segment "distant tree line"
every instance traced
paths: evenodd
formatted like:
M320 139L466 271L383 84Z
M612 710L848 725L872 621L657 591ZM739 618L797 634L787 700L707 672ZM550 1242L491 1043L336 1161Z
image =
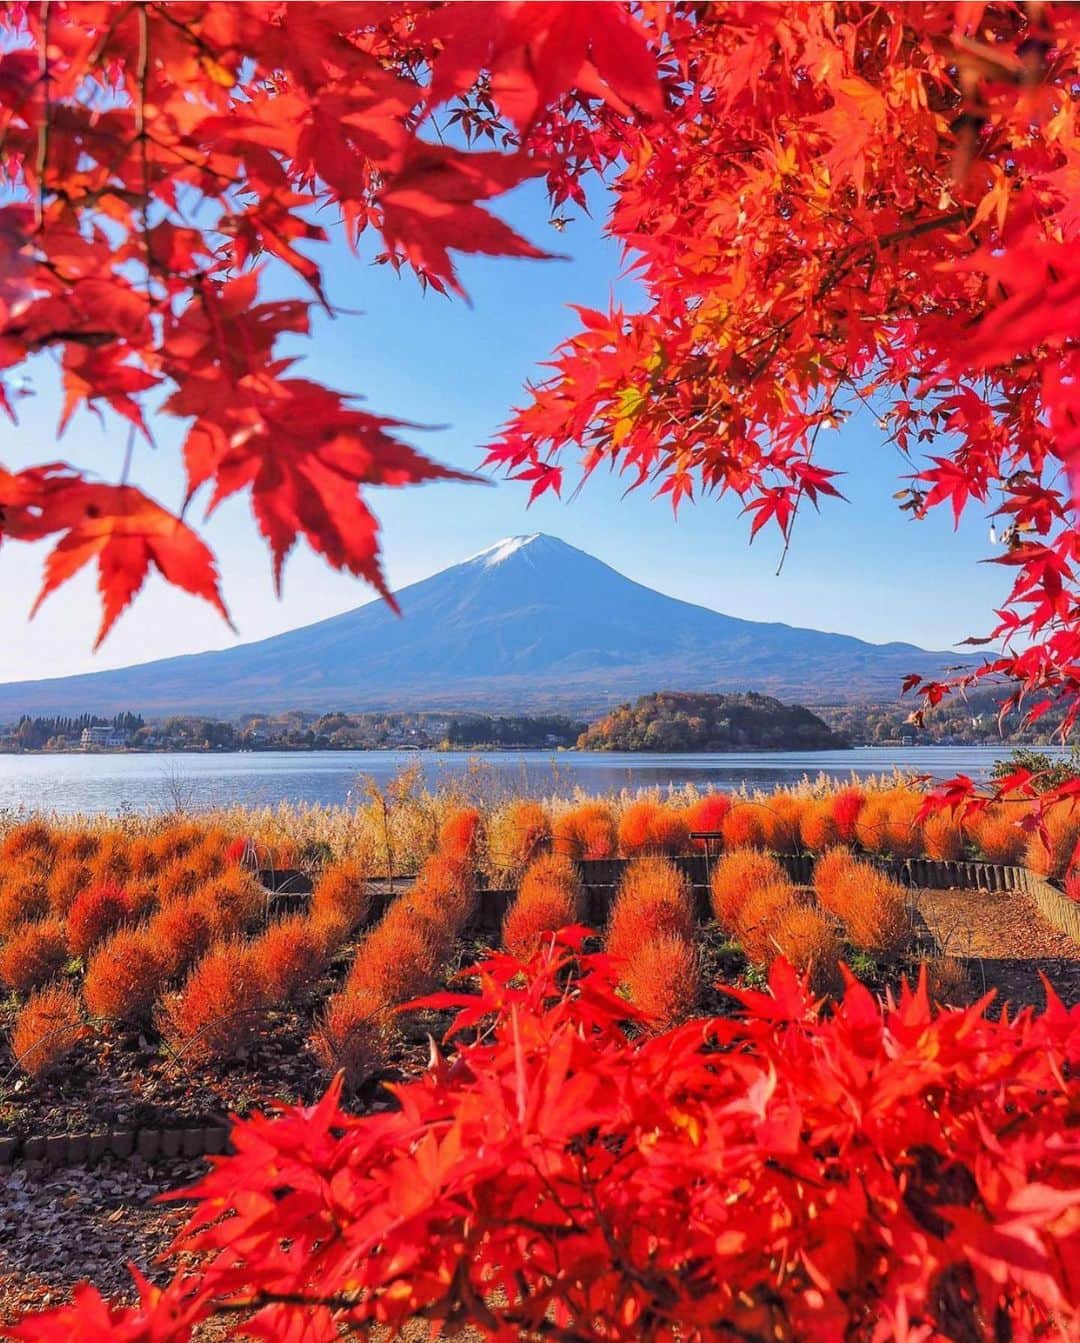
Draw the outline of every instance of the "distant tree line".
M580 746L587 749L639 751L717 751L747 749L828 749L839 744L895 744L910 738L911 743L1044 745L1054 740L1062 714L1052 710L1028 728L1015 713L1005 719L999 732L998 706L991 690L963 700L947 699L918 727L909 722L912 706L903 702L795 707L760 693L714 694L659 692L622 705L591 724L566 714L486 714L474 712L287 712L250 714L233 721L202 715L176 715L148 723L140 713L125 711L109 717L89 713L23 717L0 735L0 749L11 751L62 750L79 744L84 727L110 727L134 749L195 751L423 748L464 749L478 748L535 749Z
M949 697L928 713L923 725L915 725L910 720L914 704L907 701L894 702L814 706L815 712L835 730L855 744L891 744L910 737L914 744L991 744L1005 742L1021 745L1045 745L1055 740L1062 723L1063 709L1052 709L1029 726L1024 723L1022 714L1010 713L999 724L999 704L994 691L985 690L961 699Z
M342 712L316 714L297 711L272 714L250 714L235 722L201 715L174 715L148 724L141 715L125 712L108 718L90 714L48 717L23 717L9 732L0 731L0 749L11 751L62 750L78 745L85 727L112 727L130 749L182 751L390 749L415 746L420 748L531 747L572 746L586 723L559 715L520 715L505 717L479 714Z
M560 715L538 716L494 716L471 714L452 718L446 733L447 744L454 746L532 747L555 746L573 746L586 726L584 722Z
M55 741L79 741L84 729L92 727L110 727L120 733L133 734L145 725L141 715L124 711L110 718L89 714L69 716L21 716L12 732L10 740L14 749L29 750L38 750Z

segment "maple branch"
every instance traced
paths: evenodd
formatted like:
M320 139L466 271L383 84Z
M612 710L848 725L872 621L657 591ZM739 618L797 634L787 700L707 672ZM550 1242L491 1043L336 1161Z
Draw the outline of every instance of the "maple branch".
M790 521L784 536L783 546L775 573L778 578L781 574L791 545L792 536L800 505L805 492L805 482L800 478L792 505L792 511ZM812 432L805 459L808 466L812 459L818 437L827 419L832 417L836 395L842 383L838 381L830 390L826 403Z
M135 424L131 424L129 427L122 470L120 483L126 485L128 482L130 470L132 463L136 430Z
M134 114L136 142L139 146L141 169L141 186L140 217L144 254L145 276L145 289L149 316L153 306L152 283L152 264L149 217L149 176L147 138L145 122L149 64L149 24L146 5L140 5L138 9L139 41L137 72L138 95Z
M195 32L176 17L170 10L168 3L156 3L148 7L153 8L156 15L185 36L200 53L211 61L218 62L220 53L210 46L201 35Z
M45 208L45 173L47 165L51 116L51 77L49 59L50 0L41 0L40 15L42 30L39 57L39 81L42 86L42 116L38 129L36 162L37 184L37 227L39 231L44 230Z

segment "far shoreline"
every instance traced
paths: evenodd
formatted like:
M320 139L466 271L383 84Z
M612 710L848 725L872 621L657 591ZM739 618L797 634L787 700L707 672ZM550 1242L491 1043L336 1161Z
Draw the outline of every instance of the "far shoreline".
M729 747L721 746L682 750L674 748L659 750L640 749L631 751L536 744L503 745L437 746L424 747L395 745L360 746L327 746L273 745L262 748L170 747L139 747L52 749L43 748L16 750L0 747L0 756L93 757L178 755L209 756L289 754L370 754L447 755L544 753L550 755L638 755L643 756L819 753L824 750L841 751L860 749L894 749L903 743L845 743L827 747L795 745ZM904 748L941 746L940 742L912 743Z

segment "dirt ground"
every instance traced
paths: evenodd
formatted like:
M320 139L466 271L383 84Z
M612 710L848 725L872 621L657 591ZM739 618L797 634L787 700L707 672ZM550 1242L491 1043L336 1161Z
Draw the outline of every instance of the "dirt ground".
M1080 1001L1080 944L1050 925L1027 898L1017 893L952 889L948 890L922 890L915 893L915 907L941 953L964 961L974 989L979 993L996 990L1000 1004L1045 1006L1046 997L1041 975L1045 977L1068 1007Z
M153 1204L154 1196L193 1182L204 1167L201 1161L163 1163L154 1167L142 1161L106 1158L93 1167L47 1169L35 1163L19 1164L0 1171L0 1321L10 1323L23 1311L42 1308L66 1299L75 1283L88 1280L109 1294L130 1290L129 1260L154 1278L154 1260L163 1252L188 1214L182 1206Z

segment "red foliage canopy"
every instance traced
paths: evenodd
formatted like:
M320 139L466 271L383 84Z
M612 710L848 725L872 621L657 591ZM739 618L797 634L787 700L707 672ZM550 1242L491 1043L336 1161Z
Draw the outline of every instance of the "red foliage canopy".
M328 303L315 259L328 205L354 241L367 228L382 233L382 259L443 290L460 290L453 252L543 255L490 212L489 202L528 177L545 174L554 201L583 200L582 175L606 167L614 194L610 222L646 292L642 311L581 312L582 324L488 458L540 492L561 486L567 451L579 450L586 475L604 462L679 502L699 492L735 492L757 531L772 523L788 538L799 506L839 492L820 437L865 402L913 465L900 505L913 513L985 505L998 513L1014 589L991 637L1003 643L978 674L1009 677L1033 713L1058 698L1080 707L1076 454L1080 439L1077 351L1080 12L1065 4L510 4L60 3L8 7L0 66L0 131L10 187L0 213L0 370L51 347L64 371L64 423L79 406L108 407L147 435L149 406L185 422L189 495L205 488L208 505L246 491L279 573L297 538L385 591L365 484L400 485L452 475L401 440L400 425L294 373L280 343L308 331L311 305ZM150 568L221 605L212 556L184 519L144 497L134 484L104 485L57 464L0 476L1 530L12 539L58 538L41 595L95 557L101 570L104 634ZM306 301L264 297L265 258L287 265L311 292ZM921 686L931 704L947 687Z
M900 506L917 515L944 504L958 516L973 503L990 505L1001 518L1004 548L996 560L1016 572L1011 596L992 634L1004 647L978 674L1013 678L1035 712L1059 696L1080 709L1080 607L1077 602L1076 454L1080 441L1076 296L1080 291L1077 90L1080 16L1074 5L915 4L676 5L649 16L663 38L660 72L669 116L651 123L625 122L611 223L647 293L643 311L581 312L582 328L557 354L553 374L514 417L489 457L540 491L560 488L567 448L577 446L586 475L605 463L679 501L697 492L734 492L743 500L753 534L771 521L789 538L798 505L838 492L820 438L863 402L914 466ZM940 700L944 685L922 686L928 704Z
M64 382L63 428L79 407L109 408L149 439L149 410L184 421L188 498L207 486L209 509L236 492L247 491L279 582L285 556L300 536L333 565L365 577L392 601L380 572L376 523L362 488L461 476L421 455L399 437L397 422L351 405L351 397L295 375L280 342L308 332L312 304L330 306L308 245L323 241L327 206L354 242L367 227L382 233L385 263L411 266L425 284L461 292L451 252L544 256L490 212L486 202L549 167L554 192L570 192L577 162L570 125L591 114L589 162L599 153L596 111L609 103L624 118L661 111L655 68L641 25L620 4L494 6L342 3L58 3L11 5L0 20L0 140L9 185L0 212L0 371L14 370L39 350L55 350ZM127 482L108 486L59 464L0 474L0 529L7 539L60 538L47 563L41 599L92 558L98 561L103 604L99 643L154 564L168 580L223 606L212 554L187 523ZM265 259L290 267L311 292L309 300L263 298ZM460 145L443 144L433 129L432 109L455 97ZM472 148L498 126L502 149Z
M246 1122L233 1131L237 1154L221 1160L195 1190L200 1204L174 1249L207 1257L132 1308L109 1307L88 1287L69 1305L23 1322L10 1336L36 1343L182 1343L202 1319L223 1314L250 1337L332 1343L342 1325L469 1324L493 1340L549 1337L572 1343L816 1340L833 1343L1073 1337L1080 1326L1080 1132L1075 1124L1080 1008L1068 1013L1052 995L1046 1014L989 1020L979 1006L935 1013L922 987L883 1007L853 980L833 1014L824 1019L784 961L774 964L770 993L739 992L745 1016L698 1021L660 1036L627 1037L628 1004L616 996L605 958L584 957L565 942L528 966L502 955L479 967L479 995L440 995L433 1004L457 1007L458 1054L395 1090L400 1108L357 1119L340 1111L335 1090L314 1108Z

